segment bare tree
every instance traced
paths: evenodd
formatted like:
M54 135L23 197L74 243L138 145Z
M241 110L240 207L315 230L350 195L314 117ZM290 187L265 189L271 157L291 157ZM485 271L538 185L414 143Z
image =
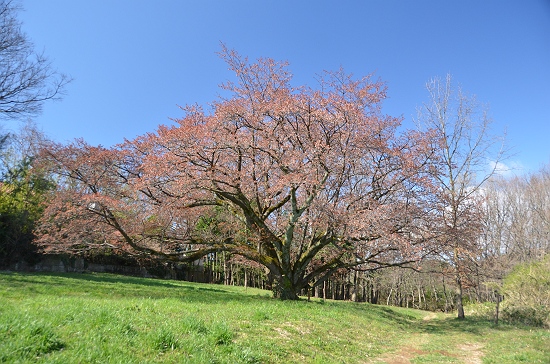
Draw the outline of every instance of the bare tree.
M449 262L452 268L452 274L457 286L457 300L458 318L464 318L463 301L463 289L473 283L469 278L478 253L478 244L482 226L481 221L481 187L500 167L506 154L502 146L502 139L494 137L489 129L491 121L486 112L476 101L474 97L465 95L459 88L453 89L450 76L448 74L444 81L436 78L427 83L427 89L429 93L429 102L423 105L419 110L418 122L420 126L436 130L440 136L437 148L441 162L440 170L435 174L439 187L439 202L437 213L440 218L441 257Z
M43 54L35 52L33 44L21 30L21 22L15 17L20 9L15 0L0 0L0 119L12 119L33 116L40 113L44 101L58 98L66 85L70 80L66 75L59 73L53 69L50 62Z
M528 263L539 259L550 252L550 164L534 174L526 176L518 176L507 179L500 178L492 180L484 191L487 197L485 217L486 221L484 241L485 253L486 258L500 259L506 262L509 271L517 263Z

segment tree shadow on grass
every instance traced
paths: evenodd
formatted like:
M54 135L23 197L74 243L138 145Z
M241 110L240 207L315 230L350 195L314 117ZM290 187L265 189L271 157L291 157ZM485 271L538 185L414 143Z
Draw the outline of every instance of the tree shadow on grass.
M393 307L360 302L340 301L330 301L312 301L312 304L324 306L341 308L348 312L351 312L359 317L364 318L384 324L391 325L397 328L408 330L418 324L418 317L409 313L405 310Z
M490 320L480 317L467 316L464 320L460 320L453 316L435 317L429 320L425 320L418 314L420 311L415 312L389 306L346 302L339 301L333 305L346 304L346 311L355 310L357 314L363 316L368 315L371 319L388 324L408 332L414 332L445 336L451 334L470 334L476 336L486 335L490 331L508 331L515 330L519 327L503 323L496 325ZM425 314L430 314L426 310Z
M434 335L449 335L450 333L463 334L471 334L477 336L481 336L486 334L488 329L489 330L507 331L517 329L516 327L504 324L496 325L485 318L471 317L467 317L462 320L460 320L454 317L446 317L442 318L436 318L427 321L417 322L417 330L422 333L426 333Z
M409 330L417 325L418 321L416 317L405 312L401 312L393 309L387 306L375 305L367 305L364 310L368 310L369 315L372 315L373 319L382 323L385 323L394 327L405 330Z
M74 296L83 296L99 298L104 297L138 298L151 299L174 299L191 302L215 303L219 302L238 301L242 302L264 300L270 300L268 296L244 294L228 287L210 284L211 287L204 287L205 284L193 283L182 281L175 281L106 274L108 273L40 273L22 274L18 273L13 275L6 273L12 276L7 280L18 286L23 283L29 286L29 290L43 294L57 295L61 293L65 293Z

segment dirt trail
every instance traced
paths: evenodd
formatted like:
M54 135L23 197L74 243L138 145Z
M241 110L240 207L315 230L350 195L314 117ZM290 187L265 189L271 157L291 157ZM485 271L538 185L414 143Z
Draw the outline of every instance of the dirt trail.
M457 347L464 352L465 361L463 362L466 364L482 364L482 360L483 354L480 350L483 348L483 344L477 343L466 343Z
M399 350L393 353L386 354L376 360L375 363L400 364L410 364L411 360L419 356L428 355L434 353L424 350L419 349L431 341L431 334L423 334L419 337L417 336L411 339L409 344L404 346ZM454 363L458 358L465 364L481 364L482 362L483 352L480 350L483 348L483 344L479 343L467 342L457 346L455 351L452 353L445 350L438 350L437 353L446 357L452 358ZM424 316L423 321L430 321L437 318L437 314L432 312L431 312Z
M482 364L483 353L481 351L484 345L477 343L467 343L457 347L461 352L459 355L444 351L436 351L440 354L453 359L453 363L457 359L462 359L463 364ZM387 354L377 359L376 363L397 364L410 364L411 360L419 356L430 355L430 351L421 350L411 346L405 346L398 352L390 354Z
M419 355L427 354L428 353L411 347L403 347L398 353L388 354L384 356L377 361L378 363L397 364L410 364L412 359Z
M429 321L436 318L437 316L437 314L433 312L429 312L426 316L423 317L423 321Z

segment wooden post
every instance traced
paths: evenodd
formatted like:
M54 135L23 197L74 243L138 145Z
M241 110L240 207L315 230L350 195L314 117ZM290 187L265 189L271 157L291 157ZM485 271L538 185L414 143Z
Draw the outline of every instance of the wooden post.
M497 297L496 306L495 315L495 319L494 321L495 325L498 325L499 317L499 305L501 301L501 297L502 297L499 292L495 292Z

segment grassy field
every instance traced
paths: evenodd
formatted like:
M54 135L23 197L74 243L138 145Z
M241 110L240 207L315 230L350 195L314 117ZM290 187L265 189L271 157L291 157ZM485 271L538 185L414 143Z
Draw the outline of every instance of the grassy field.
M7 363L385 363L550 363L550 334L549 330L503 325L495 326L488 320L469 318L461 323L452 316L407 309L337 301L283 302L272 299L269 292L254 289L126 277L102 274L34 274L0 273L0 362Z

